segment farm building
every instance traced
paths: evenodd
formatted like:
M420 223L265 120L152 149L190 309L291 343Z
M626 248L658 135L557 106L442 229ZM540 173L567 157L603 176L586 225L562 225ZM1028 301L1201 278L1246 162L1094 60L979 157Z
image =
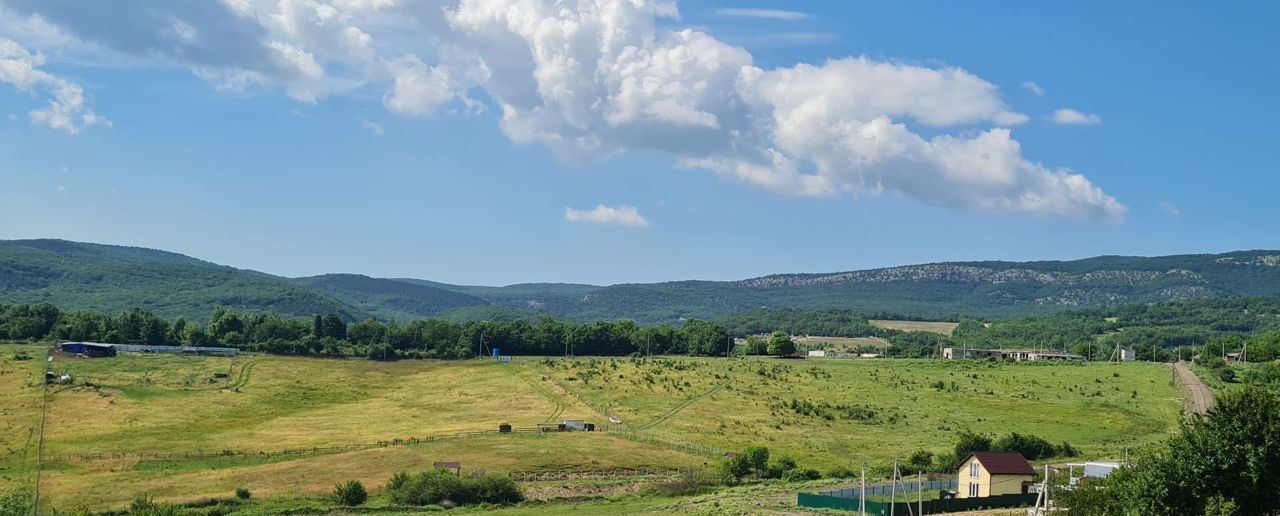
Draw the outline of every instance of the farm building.
M57 349L63 353L86 356L95 358L115 356L117 351L114 345L88 342L64 342L57 345Z
M943 348L943 357L947 359L959 359L974 358L978 359L985 358L1006 358L1006 351L995 349L950 348L952 347Z
M215 347L205 347L153 345L114 344L87 342L62 342L57 345L57 349L63 353L83 355L94 357L105 356L113 356L118 352L149 353L162 353L236 356L239 352L237 348Z
M1124 464L1114 461L1090 461L1081 463L1068 463L1068 476L1070 485L1075 485L1092 478L1106 478L1113 472L1121 468Z
M957 473L958 477L957 493L959 498L980 498L1011 494L1026 494L1035 477L1035 471L1021 454L1014 452L978 452L972 453L963 461Z
M167 345L144 345L118 344L114 346L121 352L156 353L191 354L204 355L221 355L234 356L239 354L239 350L235 348L217 347L171 346Z

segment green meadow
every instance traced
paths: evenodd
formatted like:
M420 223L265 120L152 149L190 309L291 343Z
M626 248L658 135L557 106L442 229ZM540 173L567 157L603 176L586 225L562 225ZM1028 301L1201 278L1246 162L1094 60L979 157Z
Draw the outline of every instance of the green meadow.
M1073 445L1087 457L1119 457L1128 449L1163 440L1179 421L1181 398L1166 367L1152 364L1023 364L913 360L822 360L647 358L518 358L510 365L478 360L384 362L269 356L211 357L125 354L105 359L58 357L52 368L75 376L73 385L49 387L41 487L43 508L123 509L136 495L147 494L162 502L187 502L230 495L237 487L251 490L255 500L245 511L322 506L333 484L355 478L371 488L374 505L383 504L380 487L396 472L430 470L434 461L458 461L469 471L576 474L645 468L699 468L719 462L713 450L739 450L757 444L821 471L864 464L881 469L916 450L947 452L961 430L997 435L1015 431ZM522 484L533 500L506 512L678 512L707 510L714 503L749 503L752 486L729 488L720 498L668 497L644 490L661 479L574 479ZM4 413L0 491L33 485L41 399L42 347L0 345L0 409ZM573 418L596 422L604 432L492 434L503 423L522 429ZM763 485L777 504L793 503L795 487ZM33 360L13 359L25 350Z

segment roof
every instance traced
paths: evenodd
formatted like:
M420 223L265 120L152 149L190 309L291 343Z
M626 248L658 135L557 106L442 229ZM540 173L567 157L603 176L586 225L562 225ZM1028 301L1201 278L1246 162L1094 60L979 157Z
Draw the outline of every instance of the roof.
M968 462L969 458L975 458L988 473L995 475L1036 475L1035 470L1021 454L1016 452L999 452L977 451L972 453L961 463Z

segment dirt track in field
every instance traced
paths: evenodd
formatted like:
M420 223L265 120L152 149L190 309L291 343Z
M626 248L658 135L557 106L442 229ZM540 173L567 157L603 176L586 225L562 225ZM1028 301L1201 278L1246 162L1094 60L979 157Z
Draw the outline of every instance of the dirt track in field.
M1186 362L1180 361L1172 365L1173 372L1186 398L1186 412L1197 414L1205 414L1213 405L1213 395L1207 386L1190 368Z

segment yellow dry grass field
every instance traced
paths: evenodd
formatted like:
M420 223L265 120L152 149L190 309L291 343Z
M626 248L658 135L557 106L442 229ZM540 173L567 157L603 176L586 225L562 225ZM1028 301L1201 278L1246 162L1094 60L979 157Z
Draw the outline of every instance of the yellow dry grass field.
M517 366L474 361L452 363L409 361L388 363L359 360L328 360L288 357L192 357L123 353L112 359L71 359L61 363L77 380L75 385L52 390L45 453L273 450L365 443L480 430L495 430L501 423L530 428L558 413L566 417L586 417L590 409L571 400L554 399L530 386L528 374ZM214 381L214 372L233 371L228 380Z
M472 436L338 453L308 453L298 456L243 456L243 452L272 452L454 435L459 432L494 431L504 422L521 429L574 417L600 422L601 416L523 366L482 361L451 362L338 360L271 356L203 357L122 353L118 357L99 359L59 357L53 366L74 376L74 385L50 387L42 483L43 506L63 508L120 508L139 493L174 502L227 494L242 486L261 496L314 495L328 491L336 481L355 478L377 487L396 471L429 469L434 460L462 461L467 467L501 471L596 470L649 467L673 468L701 465L706 458L603 434L568 433ZM27 487L34 468L35 446L26 437L39 419L39 364L7 360L0 362L3 408L10 430L3 438L14 460L5 460L6 484ZM137 454L210 452L235 451L230 457L154 459ZM120 454L119 458L85 460L82 454ZM31 370L19 376L19 365Z
M867 361L849 360L715 359L665 358L661 359L547 359L534 363L541 373L590 404L621 419L631 429L667 436L674 440L735 450L758 444L767 446L775 453L796 458L802 466L822 469L866 463L880 467L920 449L940 453L951 449L961 430L997 436L1013 431L1040 436L1054 443L1069 442L1090 458L1118 457L1127 449L1165 439L1176 426L1183 401L1165 366L1145 363L1046 364L896 359Z
M50 387L42 487L46 508L120 508L142 492L170 502L229 495L236 487L249 488L257 499L317 498L341 480L360 479L375 490L398 470L425 470L435 461L461 461L465 468L498 471L603 470L622 468L698 466L715 459L609 433L486 435L342 452L312 451L285 457L241 454L247 452L353 445L496 429L502 422L521 428L575 417L604 424L612 414L623 421L620 427L646 438L732 450L763 444L778 455L795 457L803 467L883 466L918 449L941 452L950 448L960 430L996 435L1016 431L1071 443L1090 457L1114 457L1131 448L1163 439L1176 424L1182 401L1165 368L1150 364L1029 364L923 360L819 361L666 357L568 359L523 357L504 365L485 360L384 362L270 356L200 357L124 353L107 359L58 358L54 367L76 377L74 385ZM6 483L17 486L31 478L31 428L38 424L41 363L8 359L18 347L0 345L0 399L9 431L4 434ZM147 453L221 452L236 451L229 457L139 457ZM84 460L84 453L120 453L118 458Z
M255 460L251 458L236 458L178 461L125 459L51 464L52 471L45 471L42 486L47 495L47 507L100 509L125 507L134 496L145 493L159 501L182 502L231 494L236 488L247 488L258 498L323 498L336 483L354 479L378 493L390 476L399 471L413 472L430 470L435 461L459 461L467 472L480 470L505 472L639 468L669 468L701 466L705 459L675 451L647 446L602 433L574 433L498 435L438 441L409 446L399 446L281 460Z
M43 348L31 346L0 345L0 493L19 488L29 488L33 485L36 462L41 402L41 377L45 355Z
M937 333L950 336L958 326L958 323L948 322L914 321L894 320L870 320L869 323L882 328L899 330L909 332L923 331Z

